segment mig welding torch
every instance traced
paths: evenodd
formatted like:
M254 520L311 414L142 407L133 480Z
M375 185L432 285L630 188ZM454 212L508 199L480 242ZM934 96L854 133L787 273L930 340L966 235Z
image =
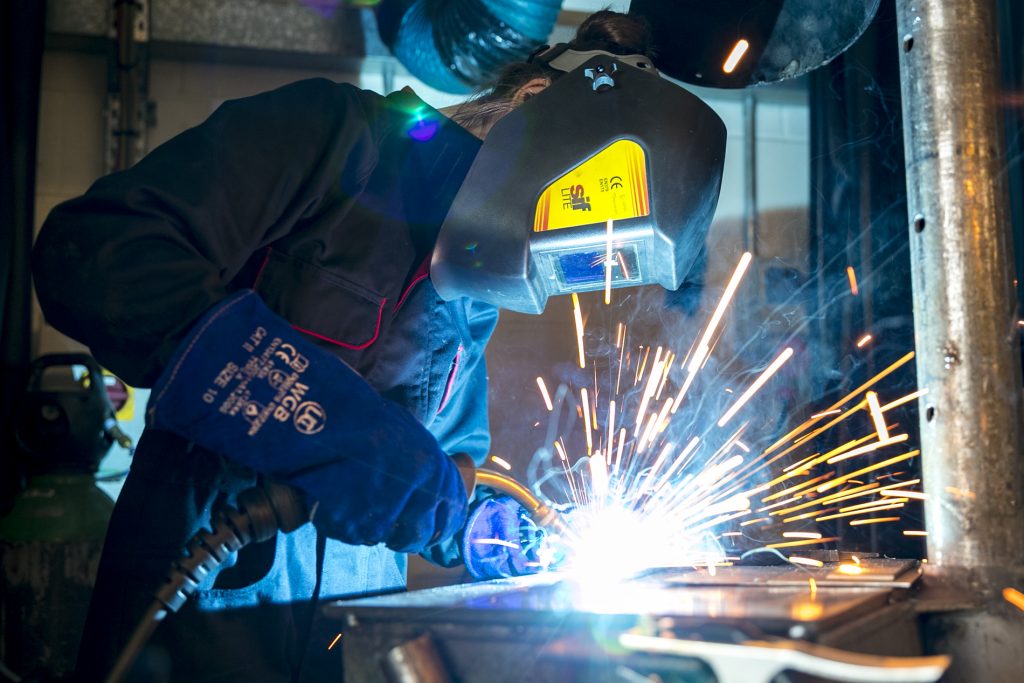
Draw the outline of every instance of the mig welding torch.
M316 513L316 503L309 504L303 493L296 488L266 479L263 484L246 490L238 495L235 505L226 505L217 513L210 530L202 529L187 543L184 556L173 563L167 579L154 595L154 600L132 634L107 678L105 683L122 683L152 634L169 612L177 612L210 574L234 553L251 543L269 540L279 531L288 533L312 520ZM563 535L570 533L559 513L544 503L525 486L510 476L476 467L472 459L464 453L457 453L452 458L460 473L468 495L472 497L476 485L485 486L512 498L524 507L538 526Z

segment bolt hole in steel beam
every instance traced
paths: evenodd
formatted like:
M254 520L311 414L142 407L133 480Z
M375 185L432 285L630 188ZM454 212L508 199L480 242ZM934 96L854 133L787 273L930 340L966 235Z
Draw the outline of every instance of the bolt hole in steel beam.
M914 43L914 37L911 35L905 35L902 41L902 45L904 53L909 53L913 49Z
M925 229L926 223L925 217L921 214L917 214L914 219L913 224L915 232L920 233Z
M934 406L927 406L925 417L928 422L932 422L934 419L936 414L936 410Z

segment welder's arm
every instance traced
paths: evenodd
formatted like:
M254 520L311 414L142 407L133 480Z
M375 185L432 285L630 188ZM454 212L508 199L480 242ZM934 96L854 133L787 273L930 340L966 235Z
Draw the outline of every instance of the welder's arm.
M498 320L497 308L464 298L458 313L465 316L465 326L471 337L463 340L465 346L460 353L460 363L450 394L442 408L431 422L430 429L437 437L444 451L450 454L463 453L469 455L477 466L483 465L490 450L491 441L488 414L488 381L485 354L485 347L491 336ZM451 568L464 565L462 550L462 530L456 536L442 543L436 544L423 554L426 559L441 566ZM482 500L492 497L495 493L484 487L477 487L472 496L471 507L475 508Z
M175 353L153 390L147 412L148 426L182 435L198 445L305 491L314 507L313 523L328 536L356 545L384 543L396 551L417 552L452 535L464 524L468 496L457 469L432 436L407 409L384 399L339 359L306 340L285 321L271 312L256 294L246 289L223 300L202 317Z
M132 168L101 178L82 196L57 206L45 221L32 254L35 287L48 324L87 345L99 362L135 387L150 387L195 321L228 294L228 284L254 252L301 227L325 203L356 195L377 158L373 103L357 90L320 79L296 83L269 93L224 103L204 122L152 150Z

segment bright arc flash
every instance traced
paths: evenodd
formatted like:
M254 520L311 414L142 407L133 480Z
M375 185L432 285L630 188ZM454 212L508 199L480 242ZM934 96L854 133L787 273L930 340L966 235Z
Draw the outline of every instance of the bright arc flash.
M753 396L781 367L795 353L791 347L787 347L761 374L730 408L726 412L717 423L720 428L729 422L732 418Z
M613 219L608 219L606 225L607 231L605 264L605 294L604 301L605 305L609 305L611 300L612 271L613 261Z
M538 376L536 379L542 398L546 407L549 412L553 412L553 404L545 383L542 377Z
M606 602L608 586L644 570L659 567L672 567L716 564L724 560L725 554L712 532L680 529L678 518L671 514L644 514L609 500L607 506L589 506L570 513L567 520L576 534L569 544L568 562L563 568L574 582L601 591L601 597Z
M739 63L748 50L750 45L748 41L744 39L740 39L735 44L722 67L724 73L731 74Z
M578 346L579 362L580 368L585 368L584 335L584 329L578 294L574 291L571 296L573 307Z

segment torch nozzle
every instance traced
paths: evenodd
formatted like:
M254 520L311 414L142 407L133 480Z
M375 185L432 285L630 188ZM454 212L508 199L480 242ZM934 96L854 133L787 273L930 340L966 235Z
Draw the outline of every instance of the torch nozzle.
M509 496L518 502L531 513L531 519L540 526L556 532L564 537L570 537L574 534L557 511L543 502L525 486L510 476L484 469L476 469L475 474L475 480L477 484L484 485Z

